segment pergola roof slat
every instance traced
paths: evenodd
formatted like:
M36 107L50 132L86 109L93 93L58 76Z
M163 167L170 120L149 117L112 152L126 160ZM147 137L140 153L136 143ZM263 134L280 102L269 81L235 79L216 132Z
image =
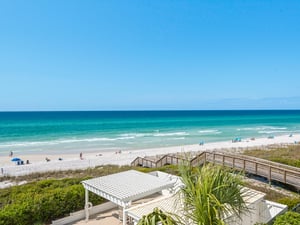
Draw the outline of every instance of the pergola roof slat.
M173 187L175 181L167 180L163 179L153 175L133 170L123 172L119 173L92 179L88 180L82 182L86 189L99 195L117 204L122 206L126 206L128 202L147 196L165 189Z

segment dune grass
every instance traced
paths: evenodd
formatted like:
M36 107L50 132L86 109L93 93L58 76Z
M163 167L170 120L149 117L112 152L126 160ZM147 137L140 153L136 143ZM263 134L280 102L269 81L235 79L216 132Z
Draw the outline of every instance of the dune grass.
M277 148L266 150L259 149L253 150L247 150L242 154L246 155L264 159L269 160L275 162L281 163L292 166L300 168L300 145L295 145L293 146L289 146L285 148Z

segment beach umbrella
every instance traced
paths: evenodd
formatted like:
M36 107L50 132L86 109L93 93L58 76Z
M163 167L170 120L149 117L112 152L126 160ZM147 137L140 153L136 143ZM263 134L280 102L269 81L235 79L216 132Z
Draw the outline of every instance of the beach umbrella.
M21 159L19 158L14 158L10 160L16 162L17 161L21 161Z

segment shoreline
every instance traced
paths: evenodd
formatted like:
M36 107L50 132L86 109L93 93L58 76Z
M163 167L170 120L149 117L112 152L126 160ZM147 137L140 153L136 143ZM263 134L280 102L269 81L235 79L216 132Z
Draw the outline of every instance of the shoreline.
M106 152L100 151L83 152L81 160L79 151L77 154L64 154L63 152L60 154L23 154L25 155L14 154L13 157L5 156L0 158L1 171L0 176L19 176L26 175L37 172L57 171L66 170L84 169L92 167L111 164L120 165L129 165L136 157L140 157L160 155L171 153L190 152L215 151L227 151L233 153L237 153L248 148L252 148L271 145L290 144L299 143L300 139L300 134L296 134L291 137L288 135L276 136L272 139L268 138L258 138L254 140L248 139L243 140L240 142L225 141L206 143L203 145L196 144L190 145L167 147L153 148L134 150L127 150L119 152ZM22 158L24 165L18 165L10 160L14 157ZM31 164L25 164L28 159ZM45 161L46 157L50 159L50 161ZM60 157L63 160L59 160Z

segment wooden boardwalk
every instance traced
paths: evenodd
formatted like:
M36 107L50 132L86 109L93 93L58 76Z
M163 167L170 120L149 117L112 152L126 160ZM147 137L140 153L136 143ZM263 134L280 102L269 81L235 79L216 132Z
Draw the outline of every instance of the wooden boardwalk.
M300 190L300 168L298 168L257 158L241 155L229 154L225 153L207 152L203 152L191 159L190 163L194 166L202 165L208 162L218 165L226 166L227 167L245 172L245 173L257 175L265 178L269 180L269 182L274 181L278 181L284 184L287 184ZM170 155L165 155L157 160L154 159L137 157L131 164L133 166L140 166L152 168L159 167L166 165L178 165L183 159L182 157Z

